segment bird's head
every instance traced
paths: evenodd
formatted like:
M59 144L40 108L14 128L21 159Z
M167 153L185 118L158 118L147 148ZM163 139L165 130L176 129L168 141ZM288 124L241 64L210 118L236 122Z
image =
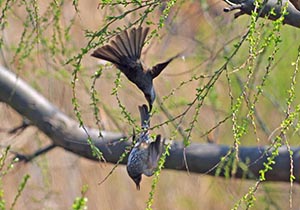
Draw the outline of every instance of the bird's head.
M135 163L134 160L131 160L131 163L130 161L130 156L128 162L129 163L131 164L128 164L127 166L127 170L128 174L133 181L135 182L137 190L140 190L140 184L142 177L142 175L137 168Z
M130 176L135 183L136 185L136 189L139 190L140 190L140 184L142 177L142 176L140 173L139 175L133 176L130 175Z

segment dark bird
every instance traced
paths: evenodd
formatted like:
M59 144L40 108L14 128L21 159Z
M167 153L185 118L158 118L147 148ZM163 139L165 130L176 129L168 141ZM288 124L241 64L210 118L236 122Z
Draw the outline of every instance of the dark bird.
M110 45L105 45L95 50L92 54L92 56L101 59L108 61L112 63L125 74L128 79L132 82L143 92L145 97L148 102L150 107L150 112L152 109L152 105L154 101L156 96L155 91L153 85L153 79L157 77L174 58L180 57L181 53L173 57L162 63L160 63L148 69L143 63L141 59L141 54L144 43L147 35L149 31L149 27L145 28L140 27L138 28L132 28L129 32L126 30L121 33L122 34L117 35L115 40L111 41Z
M143 106L139 106L140 115L141 119L142 132L135 141L135 134L133 138L136 143L129 155L127 165L127 171L129 175L135 183L138 190L140 189L140 183L142 178L142 174L148 176L152 176L158 166L158 162L160 158L163 151L164 144L164 140L161 140L161 136L157 135L156 139L152 139L149 134L149 129L150 121L148 107L144 104Z

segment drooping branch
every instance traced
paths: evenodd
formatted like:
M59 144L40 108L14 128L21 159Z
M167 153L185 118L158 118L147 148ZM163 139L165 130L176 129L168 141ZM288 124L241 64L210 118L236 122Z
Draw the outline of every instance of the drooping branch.
M30 120L32 124L49 137L52 141L54 146L50 146L39 152L47 152L55 146L59 146L80 156L95 160L92 154L90 147L87 143L87 135L77 122L64 114L12 72L0 66L0 100L10 106L20 114ZM186 170L187 167L190 172L201 173L206 173L211 175L215 175L217 165L222 157L226 155L230 149L230 146L210 144L191 144L185 151L188 167L185 166L184 155L184 147L182 143L177 141L173 141L171 146L170 155L166 161L165 168L176 170ZM97 146L102 152L107 162L116 163L126 147L130 145L130 142L118 141L126 135L117 133L102 131L103 137L98 137L99 133L97 129L87 128L89 134ZM259 170L263 168L263 164L271 151L267 152L265 147L240 147L239 152L240 161L245 163L247 162L248 167L239 167L235 176L237 178L246 178L253 179L257 178L259 174ZM268 181L290 181L290 162L289 153L286 148L280 148L279 154L275 160L275 165L273 165L273 169L268 172L266 177ZM296 178L296 182L300 183L300 148L292 148L293 153L293 159L294 175ZM224 176L224 171L221 171L220 176ZM127 160L125 159L121 164L125 164Z
M284 24L287 24L296 27L300 28L300 11L291 2L287 0L267 0L261 11L259 11L260 17L266 17L272 20L274 20L278 19L281 15L282 8L288 3L288 5L287 10L288 14L284 16ZM254 0L226 0L224 1L230 5L230 7L224 9L225 12L229 12L235 10L240 10L236 13L235 14L235 18L239 17L241 15L246 14L251 15L255 8L254 4Z

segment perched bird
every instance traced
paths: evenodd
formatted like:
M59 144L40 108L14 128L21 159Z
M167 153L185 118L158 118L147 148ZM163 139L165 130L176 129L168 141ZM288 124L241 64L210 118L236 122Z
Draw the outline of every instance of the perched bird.
M152 105L154 101L156 96L155 91L153 85L153 79L157 77L170 62L181 55L181 53L173 57L162 63L160 63L148 69L143 63L141 59L141 54L144 43L147 35L149 31L149 27L145 28L140 27L138 28L133 28L129 31L125 30L121 34L116 36L116 39L112 41L109 45L105 45L95 50L92 54L92 56L101 59L108 61L112 63L125 74L128 79L132 82L143 92L145 97L149 104L150 110L152 110Z
M148 107L144 104L143 106L139 106L140 115L141 119L141 125L143 130L136 140L136 143L129 155L127 165L127 171L129 175L135 183L138 190L140 189L140 183L142 178L142 174L147 176L151 176L154 174L155 170L158 166L158 162L160 158L163 151L164 141L165 140L161 140L161 136L157 135L156 139L152 139L149 134L149 128L150 124L149 119L149 114ZM135 134L134 139L135 141Z

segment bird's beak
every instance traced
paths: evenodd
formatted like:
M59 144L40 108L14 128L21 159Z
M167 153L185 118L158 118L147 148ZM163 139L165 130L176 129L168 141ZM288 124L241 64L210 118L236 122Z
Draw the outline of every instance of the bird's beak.
M153 111L152 110L152 105L153 104L149 103L149 112Z

